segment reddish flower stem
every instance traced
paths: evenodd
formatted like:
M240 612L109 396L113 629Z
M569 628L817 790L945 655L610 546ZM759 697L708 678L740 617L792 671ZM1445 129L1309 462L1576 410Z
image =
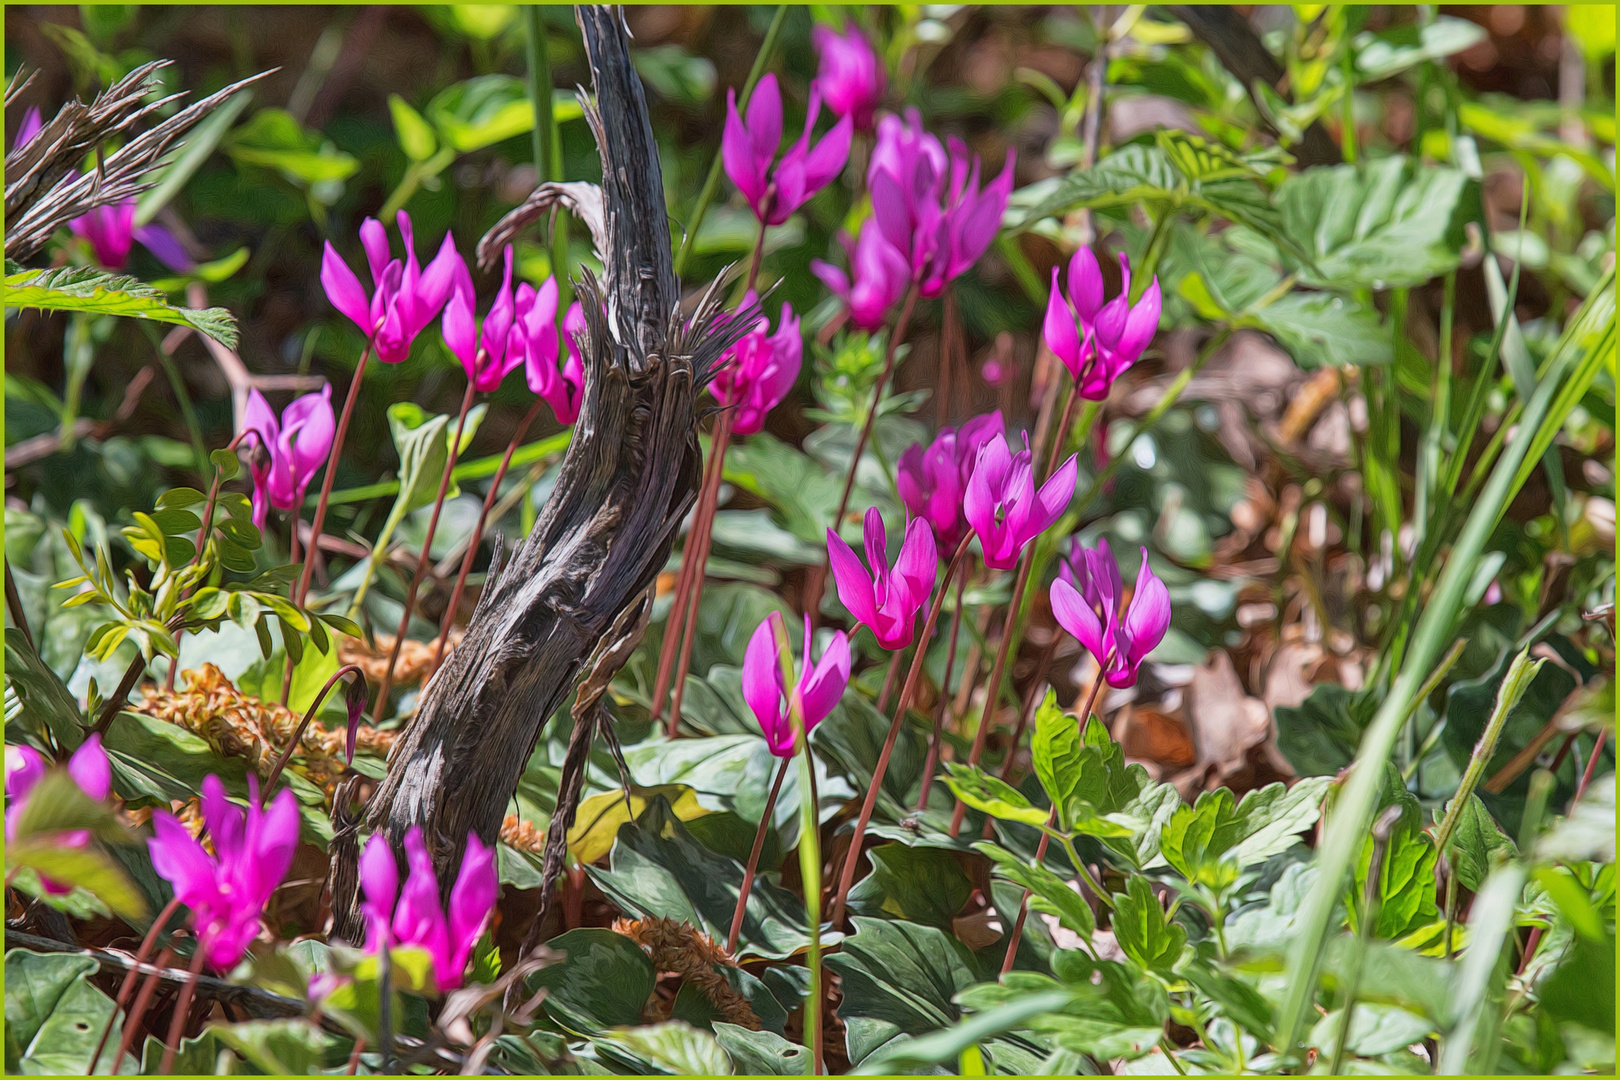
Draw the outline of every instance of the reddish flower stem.
M113 1068L114 1074L132 1047L133 1041L159 983L159 973L155 971L146 975L132 1008L127 1012ZM172 961L172 950L165 948L160 952L154 965L157 969L166 969ZM116 1007L109 1021L109 1027L118 1014ZM87 1074L94 1074L94 1065ZM95 1057L99 1062L100 1050Z
M1571 805L1579 802L1592 780L1609 732L1605 729L1599 732Z
M326 465L321 489L312 521L311 536L293 602L299 606L303 605L310 585L319 548L319 537L323 529L336 469L372 349L369 339L353 374L340 416ZM289 654L287 659L282 685L281 703L285 706L290 698L291 678L294 664Z
M902 307L887 345L884 365L874 388L872 403L853 452L832 526L835 531L840 528L847 510L860 461L873 429L883 394L893 374L897 348L908 330L918 296L915 283L908 288ZM813 625L819 625L820 602L823 594L829 565L824 558L816 571L811 573L805 610L810 614Z
M836 926L841 920L860 855L864 836L895 745L905 717L913 699L924 664L928 643L934 631L951 577L956 574L972 540L971 532L958 546L947 568L944 579L937 590L924 627L918 638L918 644L890 727L872 776L841 871L839 887L830 915L831 923Z
M1036 668L1036 676L1029 688L1022 703L1019 719L1011 740L1011 749L1002 770L1001 778L1010 783L1017 761L1016 752L1035 708L1038 694L1044 685L1043 674L1050 663L1055 652L1061 633L1061 629L1055 629L1052 638L1043 651Z
M199 938L188 974L188 979L181 987L175 1004L173 1016L165 1043L165 1049L158 1075L171 1075L174 1061L186 1024L197 981L207 951Z
M716 462L707 499L702 531L697 537L696 559L689 585L690 598L685 616L679 660L674 678L668 729L669 737L674 738L677 732L692 649L699 620L699 613L705 578L705 568L712 544L712 527L716 511L724 457L729 443L733 414L728 411L722 414L711 452Z
M452 628L464 591L466 580L482 540L488 517L516 450L539 414L545 399L537 397L520 422L503 456L486 495L477 524L470 539L442 622L433 660L424 679L424 685L436 672L442 661L448 637Z
M955 661L962 614L964 588L968 575L968 568L965 562L956 575L955 603L948 640L946 664L935 709L933 731L926 758L917 810L922 811L926 809L940 755L943 719L950 697L949 688Z
M968 760L968 765L977 765L982 756L989 728L992 724L1019 613L1027 587L1033 562L1033 541L1025 549L1020 559L1015 585L1004 622L1002 634L989 678L986 683L984 707ZM965 812L965 804L957 799L949 831L952 838L958 834Z
M265 784L263 797L267 804L270 794L274 791L277 781L299 745L303 735L331 690L346 675L352 673L357 679L364 680L364 674L357 664L349 664L342 667L332 675L318 693L293 734L290 742L277 761Z
M408 631L410 620L421 583L431 559L431 547L459 453L465 421L472 405L475 392L474 384L469 378L461 405L455 432L449 451L420 553L404 603L402 614L376 701L373 716L374 724L381 721L392 686L394 671Z
M733 919L729 930L726 948L729 954L735 954L749 896L779 793L793 758L783 758L770 791L760 822L745 871Z
M722 467L719 458L715 453L711 442L711 454L707 463L683 551L671 605L664 627L660 658L650 716L654 722L662 716L669 689L689 597L691 581L697 562L698 537L704 533L703 522L711 484L717 489L716 475ZM672 727L670 737L675 737Z
M1004 977L1013 967L1022 931L1028 912L1028 903L1032 892L1026 888L1022 898L1018 915L1009 936L1009 940L1000 973ZM1094 680L1085 704L1078 718L1082 733L1099 694L1103 683L1103 674L1101 669ZM1043 831L1035 856L1036 863L1043 861L1051 836ZM1058 808L1054 805L1048 819L1048 826L1055 824Z
M181 903L177 896L167 904L152 923L135 956L136 966L131 968L121 983L116 999L115 1009L110 1013L90 1062L86 1075L94 1075L120 1009L126 1008L139 976L139 965L145 963L159 935Z
M877 708L880 713L887 711L888 705L903 657L904 651L903 647L893 652L878 699Z

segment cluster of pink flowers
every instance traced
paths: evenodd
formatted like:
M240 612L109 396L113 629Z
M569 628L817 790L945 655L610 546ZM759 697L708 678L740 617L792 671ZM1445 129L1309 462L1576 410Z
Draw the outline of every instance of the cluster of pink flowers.
M26 745L6 745L5 793L11 801L5 812L5 836L8 844L15 839L17 822L34 789L49 771L46 760L39 752ZM111 766L98 734L91 734L71 756L67 765L68 775L85 795L97 802L107 799L111 792ZM82 848L90 842L90 834L84 830L74 830L56 836L55 842L65 848ZM42 876L41 883L45 890L55 895L63 895L71 891L70 887Z
M405 250L404 260L392 257L384 226L368 217L359 231L374 285L369 297L357 276L329 242L325 244L320 279L331 304L358 326L382 362L404 362L419 335L442 313L441 331L447 348L462 364L475 391L492 392L517 365L526 365L527 384L550 404L562 424L575 420L583 387L583 365L571 341L568 362L558 370L557 285L549 278L538 291L525 283L512 293L513 252L505 250L503 282L480 327L475 317L476 293L470 271L448 232L433 260L424 269L417 261L410 215L400 210L398 223Z
M441 906L438 880L431 855L426 848L419 825L408 831L404 840L409 874L401 890L396 856L384 836L374 834L364 847L359 866L368 931L366 950L373 953L398 946L418 947L429 953L438 987L442 992L461 986L471 954L494 908L499 893L494 851L470 832L458 875L451 889L447 908Z

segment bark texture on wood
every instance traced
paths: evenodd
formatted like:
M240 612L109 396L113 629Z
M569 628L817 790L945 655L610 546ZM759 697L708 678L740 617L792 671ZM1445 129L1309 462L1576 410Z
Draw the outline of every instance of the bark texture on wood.
M387 776L367 807L366 825L399 846L407 829L420 824L446 890L454 878L469 830L493 845L512 794L548 718L562 705L587 660L627 607L640 603L666 559L699 479L698 394L725 348L752 322L748 318L718 320L719 290L711 288L688 317L680 314L658 154L641 86L630 61L627 32L618 8L576 7L592 71L594 98L583 103L603 161L599 247L605 275L600 283L587 271L576 287L588 322L581 344L586 366L583 406L555 488L534 529L497 576L493 570L461 643L427 686L418 712L393 750ZM360 941L364 926L357 911L357 874L338 863L354 858L352 847L333 857L333 934Z

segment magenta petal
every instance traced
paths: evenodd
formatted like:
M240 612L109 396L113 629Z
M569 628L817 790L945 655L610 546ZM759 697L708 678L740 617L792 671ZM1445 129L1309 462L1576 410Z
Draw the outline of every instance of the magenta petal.
M254 844L253 865L260 887L259 894L265 901L281 883L290 869L298 846L300 824L296 799L290 788L283 787L271 801L262 818L259 835Z
M47 767L44 756L31 747L24 745L6 745L5 795L21 802L46 773Z
M829 564L834 577L836 589L842 603L858 621L877 632L878 611L871 577L864 565L845 541L829 527L828 532Z
M1005 439L998 432L980 447L964 499L964 516L985 545L999 530L995 518L1012 460Z
M1069 298L1082 321L1089 324L1101 310L1104 300L1104 284L1097 258L1091 248L1082 245L1075 253L1069 262L1068 273Z
M359 230L361 242L368 262L374 284L380 282L384 270L392 258L384 227L377 219L367 217Z
M473 309L473 297L470 289L462 288L459 283L446 304L441 322L441 332L447 347L462 363L470 380L475 377L478 348L477 331Z
M415 287L416 313L418 332L440 313L448 298L456 279L461 276L471 277L464 260L455 247L453 235L447 232L437 254L424 270ZM402 227L409 222L402 221Z
M760 623L751 637L745 652L741 681L743 696L756 718L773 754L780 756L790 756L793 748L792 732L783 714L782 688L776 640L768 617Z
M853 133L853 121L846 115L821 139L804 161L805 179L804 198L809 198L834 179L842 172L850 151Z
M158 810L153 813L152 824L155 835L147 841L154 871L169 884L181 902L194 909L217 893L215 873L217 867L199 842L168 811Z
M395 911L393 925L394 934L400 944L423 948L433 957L436 975L442 982L446 976L444 969L448 967L448 928L440 904L437 878L432 859L425 847L420 826L412 826L404 838L409 872Z
M1053 581L1049 593L1054 618L1090 652L1100 665L1106 660L1105 629L1097 615L1073 587L1061 578Z
M847 686L851 669L851 658L847 635L840 631L834 633L822 657L813 670L801 675L801 703L805 728L807 733L837 706Z
M1037 511L1031 516L1030 525L1033 529L1030 538L1049 527L1060 518L1074 496L1077 474L1077 455L1072 456L1059 466L1041 487L1037 495Z
M1051 277L1051 289L1043 326L1043 338L1047 346L1063 363L1073 376L1079 378L1080 368L1081 340L1076 330L1073 316L1058 287L1058 270L1054 267Z
M912 248L913 232L913 222L906 195L895 177L886 171L880 171L873 176L871 184L872 217L886 240L903 255Z
M925 521L914 519L908 524L900 553L895 566L895 575L906 584L909 595L908 618L927 601L933 589L938 565L938 554L933 535Z
M364 847L359 860L360 885L365 898L363 909L367 919L368 951L381 950L388 935L398 889L398 866L396 858L385 836L379 832L370 837Z
M179 273L188 273L195 268L195 264L177 238L169 229L161 225L152 224L135 228L134 237L166 266Z
M290 433L295 432L296 436L290 448L292 469L299 482L304 483L327 461L335 436L334 416L330 401L331 395L330 385L325 385L320 391L304 395L290 403L283 414L284 429Z
M1162 309L1162 295L1156 276L1136 305L1131 308L1116 348L1127 366L1135 361L1151 341L1157 331Z
M369 302L356 276L328 241L324 247L320 280L328 298L335 308L355 323L369 339L373 335L374 327L369 314Z
M783 106L778 81L774 73L768 73L758 83L747 107L747 127L750 139L750 151L755 163L756 174L763 176L776 156L781 143L783 124Z
M110 762L101 744L100 733L92 733L71 757L67 766L69 774L81 790L94 801L103 801L110 795L112 779Z
M1164 583L1150 570L1145 547L1141 549L1142 561L1134 592L1124 618L1124 628L1128 641L1128 655L1126 659L1133 673L1147 655L1162 641L1170 623L1171 605L1168 591Z
M737 112L734 90L728 90L727 113L723 128L721 149L722 161L726 174L751 206L757 206L764 194L764 181L753 155L749 133Z
M269 449L274 447L280 433L280 424L273 409L256 386L250 389L243 419L242 432L243 436L242 445L250 445L248 440L254 440Z
M850 292L850 280L843 270L820 259L812 259L810 263L811 272L827 287L830 292L847 300Z
M438 972L441 989L451 989L459 986L463 978L467 962L496 903L498 887L494 850L484 845L474 833L469 832L460 870L450 893L448 909L448 930L451 953L450 972Z

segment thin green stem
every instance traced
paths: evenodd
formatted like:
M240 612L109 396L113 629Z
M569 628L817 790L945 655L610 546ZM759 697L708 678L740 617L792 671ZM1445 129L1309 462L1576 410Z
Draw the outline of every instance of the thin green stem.
M723 160L717 149L700 193L684 238L674 261L674 271L678 277L682 274L718 186ZM744 111L758 82L763 75L771 57L782 25L788 11L788 4L779 6L762 42L752 68L738 100L739 111Z
M1435 837L1435 849L1443 854L1459 822L1461 811L1484 775L1484 771L1495 754L1496 747L1508 716L1517 705L1546 660L1531 661L1527 648L1515 657L1499 688L1494 707L1484 730L1475 746L1456 793L1450 802Z

